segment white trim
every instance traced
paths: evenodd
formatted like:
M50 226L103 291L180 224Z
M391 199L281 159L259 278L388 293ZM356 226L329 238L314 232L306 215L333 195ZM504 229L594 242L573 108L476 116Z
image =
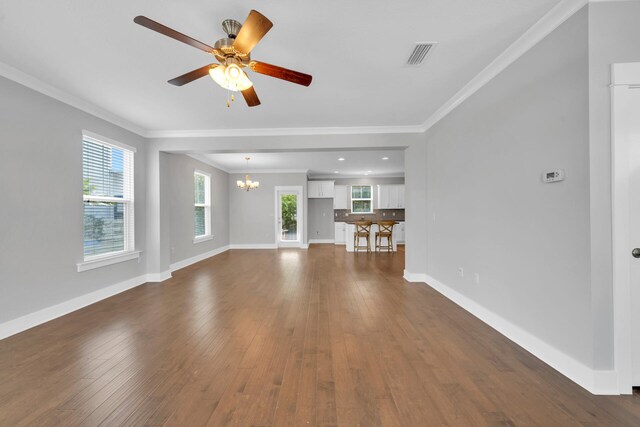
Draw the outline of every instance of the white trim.
M195 138L218 137L273 136L292 136L315 135L335 135L358 134L387 134L410 133L419 133L423 132L420 125L400 125L398 126L330 127L287 128L265 128L243 129L212 129L190 130L151 130L146 132L145 136L149 138Z
M256 243L252 244L231 244L229 245L229 249L237 249L241 250L250 249L258 249L256 250L265 249L276 249L278 248L276 244L272 243Z
M172 271L168 270L160 273L147 273L146 276L146 281L149 282L157 283L162 282L171 278L172 277L171 272Z
M141 127L128 120L125 119L85 100L69 94L57 88L11 66L0 61L0 75L19 84L52 98L84 112L104 120L141 136L145 136L147 132Z
M291 173L295 173L304 174L308 173L309 169L262 169L264 170L256 169L240 169L238 170L231 170L227 173L234 174L270 174Z
M617 385L619 377L615 371L602 371L592 369L532 334L482 306L466 296L434 279L428 275L424 275L426 279L425 283L453 302L473 315L553 368L593 394L604 395L615 395L619 394Z
M427 275L423 273L412 273L405 269L404 271L403 278L407 281L412 283L416 283L420 282L425 283L427 280Z
M6 338L57 318L125 291L143 284L147 281L145 274L95 291L69 300L37 311L0 324L0 339Z
M210 234L211 235L206 235L198 236L193 239L193 244L196 244L211 240L215 237L214 236Z
M85 261L77 263L77 272L81 272L90 270L114 264L140 258L141 251L129 251L131 252L120 253L116 255L111 255L99 257L91 258L87 258Z
M335 240L336 239L310 239L308 243L309 245L314 244L334 244Z
M618 122L615 111L616 103L616 92L626 90L627 82L640 80L640 63L632 64L613 64L611 70L612 79L611 98L611 119L612 219L613 301L614 350L614 363L619 375L619 391L624 394L632 394L632 342L631 289L630 260L629 251L632 247L629 234L630 224L629 183L630 179L629 146L628 139L617 135Z
M309 244L308 243L306 244L302 244L300 245L300 249L307 249L309 248Z
M127 144L118 141L98 134L87 130L82 129L82 133L83 139L93 142L100 143L106 145L110 145L114 147L120 148L131 151L134 153L138 152L136 148Z
M461 89L429 117L419 126L422 132L426 131L442 119L453 110L532 48L589 2L586 0L562 0L531 27Z
M170 271L173 272L179 270L188 266L225 252L230 249L230 245L226 245L221 247L180 261L178 261L170 265Z
M194 168L194 174L199 174L204 175L210 178L211 177L211 173L207 172L204 171L196 168Z

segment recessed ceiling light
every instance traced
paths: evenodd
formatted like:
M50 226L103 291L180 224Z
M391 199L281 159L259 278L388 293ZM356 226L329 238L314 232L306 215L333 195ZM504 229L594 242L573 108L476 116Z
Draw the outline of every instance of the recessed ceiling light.
M340 172L338 171L334 171L335 174L338 174Z
M346 159L341 157L337 159L339 160L337 161L343 161Z
M365 176L368 176L370 174L368 173L364 173Z
M367 173L371 173L373 172L369 170L368 172L367 170Z
M382 157L382 160L389 160L389 157Z

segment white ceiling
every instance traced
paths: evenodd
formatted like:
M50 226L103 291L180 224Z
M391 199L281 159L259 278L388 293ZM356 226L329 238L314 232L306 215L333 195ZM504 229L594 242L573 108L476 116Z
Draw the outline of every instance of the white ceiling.
M343 177L386 176L404 176L404 150L370 150L368 151L319 151L285 152L231 153L220 153L194 154L195 157L228 172L242 173L247 172L253 173L266 172L289 171L307 172L310 177L332 177L339 178ZM251 158L247 166L245 156Z
M557 3L559 0L401 0L385 2L330 0L320 2L285 0L274 2L193 0L186 2L163 0L117 0L103 1L69 0L47 1L3 0L0 4L0 61L74 96L90 102L147 130L232 129L419 125ZM230 109L226 107L226 93L206 77L183 87L170 86L166 81L210 62L211 58L200 51L134 24L132 18L142 14L209 44L223 36L220 23L225 17L243 21L251 8L259 10L274 22L274 27L253 52L252 58L311 74L315 77L309 89L250 72L263 105L249 110L240 98ZM422 68L403 67L415 41L436 41L440 43L433 55Z

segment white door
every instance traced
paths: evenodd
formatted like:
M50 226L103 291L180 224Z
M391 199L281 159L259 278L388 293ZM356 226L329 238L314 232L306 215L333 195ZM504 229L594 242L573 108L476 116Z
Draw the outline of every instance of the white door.
M302 214L303 210L302 199L302 188L295 189L276 187L276 242L279 247L297 247L301 246L303 233L302 222Z
M621 135L615 135L625 139L629 145L629 205L630 209L629 213L630 245L627 256L632 256L630 266L631 319L632 353L632 376L633 386L640 386L640 88L622 87L616 89L616 121L622 125Z

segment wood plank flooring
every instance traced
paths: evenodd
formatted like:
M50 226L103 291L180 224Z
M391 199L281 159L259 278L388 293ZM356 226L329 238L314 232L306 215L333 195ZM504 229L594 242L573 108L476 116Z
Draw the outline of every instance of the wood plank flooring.
M174 277L165 283L144 285L0 342L0 426L143 425L365 426L490 425L555 426L640 426L640 396L605 397L591 395L425 285L402 281L403 254L346 254L343 247L313 245L307 250L230 251L174 273Z

